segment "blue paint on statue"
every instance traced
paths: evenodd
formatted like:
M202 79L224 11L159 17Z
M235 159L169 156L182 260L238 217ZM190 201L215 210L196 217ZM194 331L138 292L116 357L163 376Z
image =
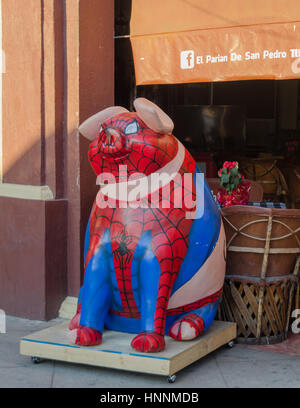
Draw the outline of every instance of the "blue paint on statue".
M131 267L131 283L135 301L141 313L141 319L134 319L106 312L110 309L122 313L122 303L114 269L113 256L109 231L107 228L102 245L95 253L87 265L84 284L81 290L79 302L83 301L83 307L81 313L81 324L86 326L93 327L102 332L104 325L108 329L135 333L154 330L154 316L156 308L156 302L152 300L157 298L159 282L161 272L160 265L151 248L151 230L143 233L135 251ZM219 237L220 227L220 215L208 185L204 179L204 211L202 217L193 221L189 236L189 247L172 290L172 295L193 277L211 254ZM207 324L212 321L215 315L217 302L213 302L210 307L206 306L192 313L199 313ZM178 319L178 315L167 317L166 328L166 333L174 322ZM85 255L89 246L90 220L87 228L85 242Z

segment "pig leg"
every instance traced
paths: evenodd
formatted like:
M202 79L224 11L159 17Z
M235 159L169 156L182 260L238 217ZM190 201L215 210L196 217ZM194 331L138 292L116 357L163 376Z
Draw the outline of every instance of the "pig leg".
M81 290L81 315L79 328L73 331L73 339L76 344L87 346L100 344L102 340L102 333L104 329L104 321L111 304L112 294L112 288L110 280L110 273L108 254L103 246L101 246L89 262L86 268L85 275L84 284Z
M159 263L153 252L149 251L142 262L141 267L142 273L146 275L145 279L141 279L142 291L142 301L141 305L142 323L142 327L143 331L133 339L131 346L138 351L143 352L158 352L163 350L165 346L165 341L164 339L167 307L171 292L174 282L178 274L179 268L181 263L176 260L166 256L166 260Z
M100 217L97 211L96 203L94 203L86 230L85 237L84 249L85 269L86 269L94 255L97 249L101 244L104 237L105 231L109 226L109 221L112 215L110 208L105 217ZM77 306L76 314L75 315L70 322L69 326L69 330L74 330L80 328L81 310L81 303L82 295L84 291L82 286L80 290ZM106 239L109 239L109 237L106 232Z
M132 341L132 347L143 352L149 352L158 351L164 345L163 336L155 333L155 325L154 323L156 307L156 300L158 296L159 281L161 273L160 265L157 259L151 249L149 249L140 263L140 273L139 277L140 285L140 301L141 323L141 333Z
M206 331L211 324L215 317L219 303L219 299L207 305L199 308L183 315L173 323L169 331L169 336L176 340L191 340L196 338Z
M173 286L177 278L182 263L185 257L188 245L188 236L191 223L191 220L186 220L184 214L181 209L173 209L165 213L159 209L151 209L145 215L145 223L147 228L147 216L151 227L151 248L152 252L148 251L144 258L151 255L153 259L156 259L156 265L160 265L160 273L155 273L155 277L159 275L158 284L155 285L157 291L154 298L150 294L149 301L149 308L147 330L135 337L131 343L132 347L138 351L145 352L158 352L164 349L165 345L164 337L168 304ZM154 268L155 262L153 261L148 273L150 279ZM158 280L153 279L153 283ZM156 303L154 311L155 298Z

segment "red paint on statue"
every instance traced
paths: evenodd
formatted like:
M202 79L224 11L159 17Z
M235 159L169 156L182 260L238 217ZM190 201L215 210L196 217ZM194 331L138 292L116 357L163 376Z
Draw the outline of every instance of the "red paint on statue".
M191 208L174 208L174 199L180 187L182 196L191 195L192 201L196 199L194 186L190 190L185 184L179 185L173 184L171 188L171 194L164 195L165 189L161 188L158 195L158 208L151 208L151 195L144 198L149 208L117 208L100 209L94 204L90 226L90 244L85 265L86 266L100 244L101 240L106 229L110 230L115 272L122 303L123 311L110 311L114 313L131 318L139 318L140 314L134 298L131 282L131 266L134 252L143 232L152 230L152 249L161 267L161 273L155 317L155 333L159 335L155 341L159 343L164 332L168 301L170 297L171 291L187 251L189 231L193 220L186 218L186 213ZM120 166L128 166L128 177L138 173L148 175L162 168L175 157L178 150L178 143L172 135L159 135L146 127L135 113L124 113L114 118L110 119L102 125L99 139L91 144L89 155L90 161L97 175L104 173L110 173L119 182L126 180L125 175L123 180L120 174ZM191 155L185 150L185 156L178 174L195 173L195 162ZM130 141L124 142L126 126L135 119L138 124L140 130L132 136ZM114 139L111 151L107 145L107 130L110 126L118 130L120 134L119 139ZM118 146L120 156L116 161L116 142ZM161 139L166 137L170 140L166 144L166 139L162 144ZM142 339L145 334L139 334ZM154 341L151 337L150 344Z

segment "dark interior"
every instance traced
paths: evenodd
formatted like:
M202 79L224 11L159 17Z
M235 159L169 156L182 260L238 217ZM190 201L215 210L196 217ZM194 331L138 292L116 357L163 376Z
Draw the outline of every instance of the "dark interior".
M288 80L259 80L162 85L135 86L134 67L129 35L130 29L131 0L116 0L115 5L115 103L132 110L132 101L137 97L145 97L159 105L173 120L175 124L174 133L195 156L208 152L219 167L224 157L229 160L242 156L257 158L264 156L279 156L283 160L287 159L297 163L299 151L300 129L300 92L298 79Z

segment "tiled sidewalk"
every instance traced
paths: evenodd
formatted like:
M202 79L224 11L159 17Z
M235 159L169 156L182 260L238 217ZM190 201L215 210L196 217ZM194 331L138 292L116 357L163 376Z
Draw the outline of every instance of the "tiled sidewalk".
M300 359L300 334L289 334L288 339L281 343L272 345L254 346L249 346L249 349L250 348L262 351L275 353L279 354L283 354L287 356L296 357ZM300 365L300 361L299 359L299 363Z
M0 388L63 388L67 387L74 388L168 388L172 391L178 387L187 388L193 387L198 388L260 388L264 387L271 388L300 388L300 358L289 354L290 349L285 347L288 353L275 352L271 352L266 346L254 347L235 345L233 349L221 348L178 373L176 382L172 385L168 384L166 378L157 376L107 369L98 368L60 362L46 361L37 365L32 364L31 359L19 354L19 341L24 336L55 324L60 320L48 322L31 321L23 319L8 317L7 322L7 334L0 334ZM299 338L293 338L286 343L294 350L294 345L299 353Z

